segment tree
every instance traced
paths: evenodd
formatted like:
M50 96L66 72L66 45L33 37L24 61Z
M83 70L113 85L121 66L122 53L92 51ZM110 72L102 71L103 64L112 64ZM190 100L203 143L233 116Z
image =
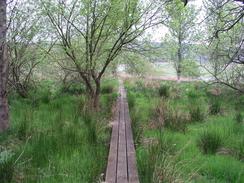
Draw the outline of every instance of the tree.
M241 92L244 92L244 56L243 58L244 40L243 17L242 16L243 10L243 4L238 4L232 1L222 1L218 0L218 1L209 0L205 2L205 6L207 14L206 25L207 27L208 43L207 53L209 62L202 65L205 69L213 78L212 83L216 83L224 85Z
M122 51L125 46L131 43L143 34L145 30L157 24L159 19L158 14L160 7L156 1L148 2L143 2L136 0L119 1L119 0L114 1L110 0L106 1L100 0L84 0L80 1L76 0L70 1L51 1L41 0L41 6L45 15L46 15L52 26L54 33L59 40L62 48L68 57L67 61L69 61L68 67L65 69L78 73L80 77L83 81L86 87L87 92L94 108L98 108L100 91L101 80L108 67Z
M9 125L8 103L7 96L7 86L8 68L7 52L6 47L6 34L7 30L6 17L6 7L7 5L6 0L0 0L0 132L1 132L7 129Z
M189 6L185 7L181 0L174 0L166 6L165 10L168 16L168 18L164 23L164 24L169 30L170 34L168 34L166 41L167 47L168 47L166 55L168 55L167 59L173 62L175 70L176 70L178 80L180 80L180 78L182 74L182 62L187 59L189 58L189 49L196 35L195 27L197 14L195 9L194 8Z
M41 48L40 50L41 44L40 38L42 35L38 33L41 31L38 12L33 5L33 1L22 1L16 3L10 11L9 19L9 23L7 38L8 43L9 65L9 74L8 83L10 87L16 91L19 95L23 97L27 97L30 90L34 84L33 75L34 70L41 61L41 59L43 56Z

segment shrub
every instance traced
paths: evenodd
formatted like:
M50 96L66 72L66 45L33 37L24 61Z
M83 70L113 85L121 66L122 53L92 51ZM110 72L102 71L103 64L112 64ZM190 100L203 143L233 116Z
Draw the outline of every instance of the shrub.
M8 151L5 150L5 151L0 152L0 182L3 183L10 183L12 179L14 170L14 160L13 156L14 157L12 152Z
M212 154L216 153L217 149L222 145L222 140L220 135L214 131L204 131L200 136L197 142L198 147L199 147L204 154Z
M170 87L167 85L161 85L159 88L158 92L160 97L163 97L168 98L170 95Z

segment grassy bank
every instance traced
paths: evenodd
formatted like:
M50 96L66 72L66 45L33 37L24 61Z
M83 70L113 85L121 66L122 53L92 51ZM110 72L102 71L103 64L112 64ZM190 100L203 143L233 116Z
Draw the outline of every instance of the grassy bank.
M116 98L117 82L113 80L103 82L102 93L100 100L101 104L99 112L95 114L86 110L86 97L83 93L83 87L75 85L67 89L63 89L53 90L52 84L46 84L41 87L27 99L20 98L14 94L10 96L10 106L11 128L5 133L0 135L0 183L15 182L38 182L53 183L57 182L72 183L78 182L91 183L96 182L102 179L102 174L105 170L108 151L108 144L110 136L110 129L108 125L112 112L112 105Z
M134 138L136 143L137 161L141 183L172 182L204 182L202 183L217 182L244 182L244 126L243 121L244 101L244 97L230 90L223 88L220 91L213 88L206 88L202 83L180 83L180 84L169 82L151 82L136 80L138 81L127 81L126 84L130 109L130 113L133 123Z

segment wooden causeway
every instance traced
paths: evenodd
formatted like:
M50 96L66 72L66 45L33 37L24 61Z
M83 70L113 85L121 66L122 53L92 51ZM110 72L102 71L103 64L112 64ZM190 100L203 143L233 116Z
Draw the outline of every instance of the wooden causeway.
M136 165L135 149L134 147L133 136L131 126L131 122L129 114L129 109L125 90L122 81L120 81L119 92L119 96L117 100L117 105L116 118L113 124L112 131L108 161L105 182L108 183L139 183L138 173Z

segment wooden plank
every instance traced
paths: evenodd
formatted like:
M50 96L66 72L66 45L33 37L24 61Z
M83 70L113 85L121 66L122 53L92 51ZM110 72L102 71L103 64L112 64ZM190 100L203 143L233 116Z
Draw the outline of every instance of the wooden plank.
M117 101L117 106L116 119L114 123L113 123L109 154L106 175L106 180L105 178L106 183L139 183L138 173L136 165L135 150L132 131L131 126L131 122L129 114L128 104L126 94L122 81L120 81L119 94Z
M119 132L119 139L118 152L117 177L117 183L124 183L128 182L127 167L127 151L126 138L125 119L125 109L124 111L125 101L124 94L121 85L121 94L120 109L120 113Z
M139 183L139 179L138 174L136 163L136 155L133 138L132 130L131 125L131 121L129 113L129 108L128 103L126 100L125 107L125 121L126 125L127 139L127 159L128 163L127 167L128 175L128 182L131 183ZM126 97L126 92L124 92L125 94L125 99Z
M119 117L120 119L119 112L120 102L120 98L119 96L117 100L116 115L115 120L113 123L112 128L112 132L110 144L110 148L107 167L106 174L106 176L105 181L108 183L116 183L117 175L117 166L118 148L118 144L119 126Z

